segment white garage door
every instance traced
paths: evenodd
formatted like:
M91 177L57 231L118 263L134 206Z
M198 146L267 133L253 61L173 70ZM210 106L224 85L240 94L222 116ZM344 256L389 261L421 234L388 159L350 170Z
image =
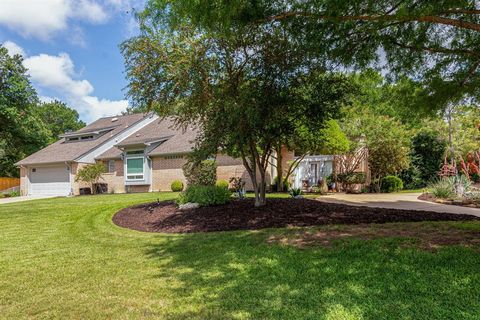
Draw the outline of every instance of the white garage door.
M30 195L44 195L65 196L69 195L71 191L71 187L69 175L69 170L67 166L63 165L62 166L40 167L31 168L29 174L30 181L29 192Z

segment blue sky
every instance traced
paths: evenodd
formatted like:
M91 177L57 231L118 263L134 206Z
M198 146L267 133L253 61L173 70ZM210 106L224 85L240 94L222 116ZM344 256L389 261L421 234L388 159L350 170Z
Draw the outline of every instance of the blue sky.
M81 119L90 123L99 117L118 114L125 109L128 103L125 99L125 93L123 89L126 85L123 60L118 46L123 41L136 34L137 26L131 10L141 10L145 0L1 0L0 19L0 42L13 54L18 53L24 56L24 64L28 69L33 84L42 100L60 99L79 112Z

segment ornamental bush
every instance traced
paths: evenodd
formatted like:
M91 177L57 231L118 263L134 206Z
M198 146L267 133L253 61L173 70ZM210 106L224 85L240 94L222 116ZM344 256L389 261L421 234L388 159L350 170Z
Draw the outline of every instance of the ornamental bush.
M174 192L179 192L183 191L184 187L184 186L183 182L179 180L176 180L171 183L171 190Z
M189 186L193 185L214 186L216 182L217 178L216 172L217 166L215 160L204 160L204 161L193 163L188 161L182 168L185 176L187 180L187 185Z
M381 186L381 191L386 193L397 192L403 189L403 182L399 177L395 176L387 176L382 179Z
M208 206L219 205L224 204L229 202L231 198L231 193L228 188L217 186L189 185L186 189L180 196L177 201L178 204L193 203L197 203L203 206Z
M221 179L222 180L217 180L216 185L218 187L229 188L229 182L225 180Z

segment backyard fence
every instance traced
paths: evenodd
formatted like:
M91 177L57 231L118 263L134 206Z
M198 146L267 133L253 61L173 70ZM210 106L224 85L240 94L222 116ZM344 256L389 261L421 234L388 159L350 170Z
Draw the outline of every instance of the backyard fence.
M0 191L8 189L13 187L20 186L20 180L19 178L1 177L0 178Z

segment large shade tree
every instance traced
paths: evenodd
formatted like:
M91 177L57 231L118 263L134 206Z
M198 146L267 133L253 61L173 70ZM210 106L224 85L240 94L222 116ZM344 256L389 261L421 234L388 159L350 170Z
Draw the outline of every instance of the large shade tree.
M231 26L246 25L271 26L284 29L295 40L298 47L308 51L306 58L314 58L322 61L330 68L340 67L361 68L368 66L385 67L390 73L392 80L404 76L421 80L430 107L438 109L444 108L448 103L466 98L478 99L480 94L480 11L478 1L472 0L303 0L247 0L243 1L211 0L194 1L186 0L152 0L147 8L149 14L154 13L169 23L180 23L186 21L196 26L216 30L229 30ZM159 12L158 8L167 9Z
M304 130L318 131L323 128L325 121L337 115L341 105L347 102L351 86L345 76L323 72L316 62L305 58L306 52L299 49L294 39L281 29L274 27L274 21L269 25L232 26L227 32L211 30L180 23L165 26L166 11L153 0L147 10L141 14L141 35L126 42L122 45L129 81L129 95L135 106L151 108L161 115L173 115L177 126L197 125L202 131L196 142L194 157L199 160L212 156L219 151L241 159L252 180L255 192L255 205L260 206L265 204L266 178L269 159L277 146L285 141L292 141L297 133L300 124Z

